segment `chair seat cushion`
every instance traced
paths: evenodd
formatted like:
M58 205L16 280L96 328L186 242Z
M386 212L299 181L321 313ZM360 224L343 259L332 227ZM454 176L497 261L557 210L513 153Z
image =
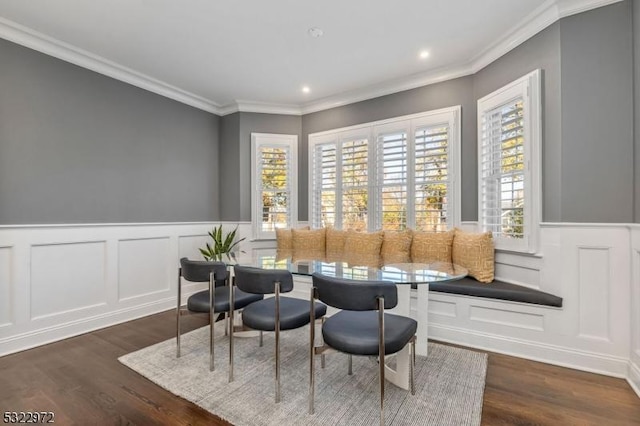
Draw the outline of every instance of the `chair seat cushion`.
M187 307L189 311L198 312L209 312L209 291L205 290L194 294L188 298ZM216 287L214 294L214 312L229 312L229 289L228 285L223 287ZM263 299L263 295L247 293L235 288L234 289L234 303L235 309L241 309L252 303Z
M325 343L341 352L357 355L377 355L379 350L378 343L378 311L342 311L326 319L322 331ZM390 314L385 314L385 354L391 354L402 350L416 333L417 327L417 322L411 318Z
M252 304L245 309L242 314L243 323L248 327L256 330L271 331L275 331L275 298L272 297ZM280 297L280 330L286 330L301 327L309 323L310 321L309 301L294 298ZM315 317L319 318L325 315L327 307L321 303L315 303Z

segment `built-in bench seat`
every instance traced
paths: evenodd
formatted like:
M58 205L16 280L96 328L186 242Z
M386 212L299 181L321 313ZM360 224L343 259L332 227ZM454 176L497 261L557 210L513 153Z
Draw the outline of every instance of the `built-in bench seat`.
M562 307L563 298L537 290L522 286L495 280L490 283L482 283L470 277L466 277L457 281L438 283L433 283L429 285L429 290L436 292L497 299L557 307Z

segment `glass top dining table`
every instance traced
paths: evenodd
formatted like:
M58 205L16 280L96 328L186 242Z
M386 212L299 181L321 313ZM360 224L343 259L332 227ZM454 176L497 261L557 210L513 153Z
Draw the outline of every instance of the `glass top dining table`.
M268 248L254 248L242 253L237 253L231 260L230 264L257 267L267 269L283 269L288 270L295 275L309 276L315 273L346 279L361 280L380 280L389 281L399 284L427 284L437 282L455 281L464 277L468 274L467 269L455 264L447 262L432 262L428 263L414 262L406 262L406 259L384 259L378 256L365 256L346 253L326 253L322 251L287 251Z
M233 265L251 266L267 269L285 269L298 276L310 276L316 273L345 279L362 280L384 280L397 284L398 305L390 311L396 314L415 318L418 323L416 334L416 354L424 356L428 355L428 321L429 283L454 281L465 277L468 272L464 267L447 262L432 262L428 263L406 262L406 258L382 258L378 256L363 256L350 253L326 253L322 251L287 251L268 248L254 248L241 253L237 253L227 261L232 277L234 274ZM409 345L396 354L396 368L386 366L385 379L404 389L409 389L408 375L410 363ZM295 283L294 290L298 285L301 290L311 284ZM415 303L412 303L412 294L415 291ZM309 288L301 294L308 294ZM415 284L417 291L412 290Z

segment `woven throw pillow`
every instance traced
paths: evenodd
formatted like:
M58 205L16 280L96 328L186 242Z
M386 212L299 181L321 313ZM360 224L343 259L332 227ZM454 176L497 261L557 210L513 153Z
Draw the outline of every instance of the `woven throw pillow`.
M347 235L347 231L338 230L332 227L326 227L326 253L339 254L343 252L344 247Z
M398 232L386 231L384 232L383 243L381 249L381 253L382 259L385 264L394 263L408 263L411 261L410 257L410 253L412 241L412 230L406 230Z
M380 252L383 241L384 231L370 232L369 233L352 231L348 231L344 247L344 252L350 255L380 256Z
M411 247L411 258L413 262L421 263L444 262L452 262L452 246L454 239L454 230L444 232L414 232Z
M278 250L293 250L293 245L292 230L288 228L287 229L283 228L276 228L276 241ZM298 228L301 230L310 229L309 226Z
M299 252L307 250L312 251L325 251L325 244L326 232L325 228L311 230L295 229L292 230L293 250Z
M491 232L479 233L468 233L456 228L453 242L452 253L452 257L453 263L457 264L467 269L470 275L480 282L489 283L494 280L494 244Z

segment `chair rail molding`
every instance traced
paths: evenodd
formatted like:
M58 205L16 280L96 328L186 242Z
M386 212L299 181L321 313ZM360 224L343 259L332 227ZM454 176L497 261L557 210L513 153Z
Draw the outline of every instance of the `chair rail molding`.
M180 257L203 258L198 250L209 238L208 231L220 224L231 229L237 225L239 230L239 238L251 236L251 224L247 222L182 222L176 223L72 224L12 225L0 226L0 356L26 349L173 308L177 294L177 273ZM206 284L183 285L183 302L190 295L205 288Z

